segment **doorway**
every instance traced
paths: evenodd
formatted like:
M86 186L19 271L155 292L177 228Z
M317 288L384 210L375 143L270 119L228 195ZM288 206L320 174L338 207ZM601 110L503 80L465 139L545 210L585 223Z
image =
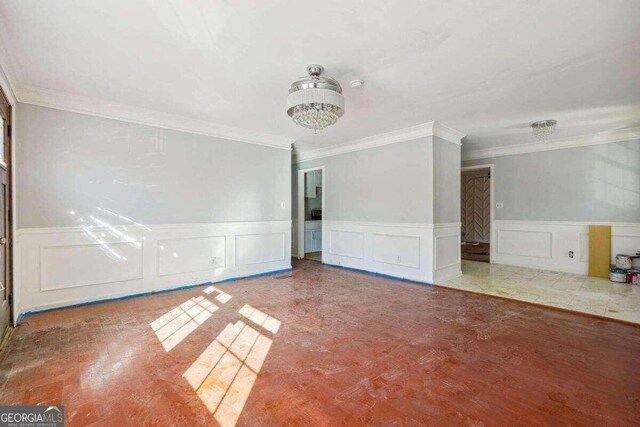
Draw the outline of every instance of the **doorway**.
M491 240L493 225L493 165L482 165L462 168L461 185L461 216L462 230L461 253L462 259L489 263L491 259Z
M323 240L324 225L323 220L323 213L325 206L325 174L324 167L316 167L298 171L298 203L297 216L298 220L297 235L297 256L300 260L303 258L321 262L324 247Z
M11 210L12 206L11 183L11 155L12 113L12 109L5 94L0 89L0 127L2 131L0 137L0 331L2 343L12 324L12 271L11 267L12 243Z

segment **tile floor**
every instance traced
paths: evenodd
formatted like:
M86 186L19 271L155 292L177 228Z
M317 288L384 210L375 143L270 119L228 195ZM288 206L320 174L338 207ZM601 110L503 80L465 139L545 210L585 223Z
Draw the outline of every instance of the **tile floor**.
M640 327L487 296L422 285L322 265L315 261L295 260L293 272L49 312L25 317L0 358L0 403L5 404L65 404L66 426L106 425L131 426L158 425L329 426L508 425L637 425L640 418Z
M492 264L463 260L462 265L463 276L440 284L442 286L544 305L631 322L640 324L640 286L635 286L611 282L606 279L594 278L586 276L496 264Z

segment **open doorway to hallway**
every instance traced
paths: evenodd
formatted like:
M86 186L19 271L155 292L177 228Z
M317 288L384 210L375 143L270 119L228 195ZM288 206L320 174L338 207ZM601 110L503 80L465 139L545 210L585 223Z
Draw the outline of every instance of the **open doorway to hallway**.
M299 220L298 239L298 258L304 258L316 261L322 261L323 241L323 221L324 195L324 167L299 170L298 177L298 216Z
M482 165L462 168L461 187L461 215L462 231L461 254L462 259L489 263L491 259L491 241L493 217L493 206L492 165Z

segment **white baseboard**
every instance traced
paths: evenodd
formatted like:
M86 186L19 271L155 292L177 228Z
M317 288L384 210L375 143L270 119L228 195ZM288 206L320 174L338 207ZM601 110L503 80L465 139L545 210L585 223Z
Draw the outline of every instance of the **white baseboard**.
M460 224L420 224L384 223L325 220L323 232L323 262L329 264L367 271L425 283L432 283L460 275Z
M497 263L578 274L588 274L588 224L596 225L605 223L532 221L510 221L500 220L494 222L494 229L492 233L492 262ZM615 255L620 253L633 254L640 249L640 223L606 223L612 226L612 263L615 259ZM572 259L568 254L571 250L574 255Z
M291 268L291 221L286 221L160 225L92 228L71 227L18 230L16 242L17 266L16 276L19 283L19 313L60 307L106 299L172 289L179 287L247 276Z

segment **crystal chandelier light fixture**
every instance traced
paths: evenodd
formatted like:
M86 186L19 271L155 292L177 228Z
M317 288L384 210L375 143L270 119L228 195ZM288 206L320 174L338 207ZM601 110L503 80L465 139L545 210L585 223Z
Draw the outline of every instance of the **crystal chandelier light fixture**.
M541 120L543 121L538 121L531 124L533 137L539 141L544 142L550 139L554 131L555 126L558 122L555 120Z
M292 83L287 100L287 113L297 125L313 130L317 132L336 123L339 118L344 114L344 99L341 86L334 78L320 76L325 69L320 65L314 64L307 67L308 77L304 77Z

